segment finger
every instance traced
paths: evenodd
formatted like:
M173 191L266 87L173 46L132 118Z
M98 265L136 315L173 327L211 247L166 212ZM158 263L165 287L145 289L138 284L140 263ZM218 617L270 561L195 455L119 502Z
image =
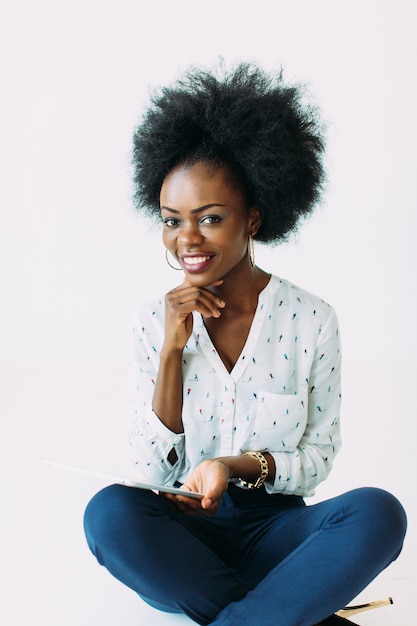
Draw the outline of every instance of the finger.
M180 306L179 310L188 310L190 307L191 311L189 312L195 312L199 313L205 317L213 317L217 318L221 316L221 310L211 303L207 301L203 298L199 298L186 303Z
M163 493L159 493L168 500L180 511L184 513L188 513L192 512L190 505L190 500L193 505L195 500L191 498L183 498L179 496L173 494ZM198 510L202 509L201 508L199 502L198 504Z
M212 499L206 496L205 495L201 501L201 506L204 510L208 510L216 504Z
M187 301L194 298L203 298L208 300L212 302L221 307L225 306L224 300L208 289L204 287L189 286L187 285L175 289L168 293L168 298L172 297L174 301Z
M188 284L184 284L168 292L167 297L169 301L172 295L174 300L184 302L190 299L199 297L208 299L210 302L214 302L218 306L222 308L225 306L224 300L206 288L204 287L198 287ZM212 286L222 283L224 281L216 281Z
M159 495L164 497L166 499L170 501L175 503L175 496L172 494L164 492L159 492Z
M180 491L186 491L184 492L191 491L195 491L195 487L191 486L186 483L183 483L179 488Z
M196 311L205 316L219 317L221 314L220 308L221 310L225 305L224 301L216 297L207 295L210 293L200 290L194 290L189 292L177 293L174 297L170 297L167 301L168 310L173 314L178 314L182 317L184 317L193 311Z
M217 511L219 506L219 502L213 502L209 499L206 499L202 501L201 505L202 513L205 515L215 515Z
M186 514L201 515L203 512L200 500L196 500L195 498L189 498L185 496L175 496L176 506L183 512L188 513Z
M198 306L200 304L210 310L218 310L224 308L225 302L220 298L206 290L193 288L172 293L168 297L167 295L166 303L169 307L174 308L180 305Z
M184 492L184 495L175 495L174 498L178 501L185 504L191 508L193 509L197 509L201 508L201 500L197 498L192 497L188 497L186 496L186 492Z
M223 481L215 484L211 489L210 487L205 490L201 503L202 508L208 510L214 507L218 506L223 496L227 489L227 483L224 484Z

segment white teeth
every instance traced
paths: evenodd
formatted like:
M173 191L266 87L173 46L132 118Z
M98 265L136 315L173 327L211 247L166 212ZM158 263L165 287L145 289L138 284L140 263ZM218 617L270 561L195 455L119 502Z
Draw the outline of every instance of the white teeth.
M198 264L203 263L209 260L210 258L209 256L205 256L203 257L184 257L184 262L189 265Z

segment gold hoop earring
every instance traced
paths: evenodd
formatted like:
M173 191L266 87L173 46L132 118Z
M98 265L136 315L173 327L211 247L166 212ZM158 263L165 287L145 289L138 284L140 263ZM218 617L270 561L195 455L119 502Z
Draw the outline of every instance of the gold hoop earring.
M256 266L255 265L255 255L254 244L254 240L252 236L249 236L248 249L249 253L249 257L252 267Z
M171 264L169 260L168 254L168 250L166 248L165 255L166 261L169 266L173 269L177 271L181 271L183 269L180 267L176 267Z

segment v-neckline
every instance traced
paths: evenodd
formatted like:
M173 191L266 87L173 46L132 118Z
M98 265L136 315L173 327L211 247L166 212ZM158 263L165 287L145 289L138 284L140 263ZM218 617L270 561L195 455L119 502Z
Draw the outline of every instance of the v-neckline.
M194 312L194 328L200 328L199 345L216 371L221 370L226 378L236 383L242 375L245 368L252 357L265 318L266 310L266 302L274 282L272 275L268 282L258 296L258 303L249 330L246 340L241 352L232 368L229 372L226 366L218 353L216 348L211 339L201 314Z

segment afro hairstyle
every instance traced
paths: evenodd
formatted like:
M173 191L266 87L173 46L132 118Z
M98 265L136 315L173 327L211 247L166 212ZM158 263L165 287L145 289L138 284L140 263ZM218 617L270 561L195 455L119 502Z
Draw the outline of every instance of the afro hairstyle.
M255 65L241 62L237 67L223 72L220 78L213 72L196 68L190 70L172 86L166 87L152 96L150 105L134 133L132 159L135 206L149 215L156 217L160 215L159 194L165 177L174 167L203 161L216 166L227 167L246 193L249 206L257 206L262 218L262 223L255 237L258 242L277 243L287 238L298 226L300 219L310 214L320 197L324 179L323 157L324 147L323 130L315 108L302 104L303 92L301 86L288 86L283 83L282 70L276 75L269 75Z

